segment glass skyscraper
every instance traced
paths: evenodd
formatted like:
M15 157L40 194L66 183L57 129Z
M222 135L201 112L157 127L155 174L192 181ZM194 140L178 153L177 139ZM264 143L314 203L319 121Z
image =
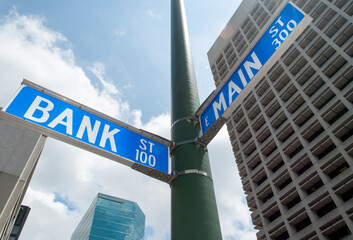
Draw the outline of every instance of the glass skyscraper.
M145 220L145 216L137 204L133 202L119 198L99 193L92 203L82 219L73 233L70 240L139 240L144 239Z

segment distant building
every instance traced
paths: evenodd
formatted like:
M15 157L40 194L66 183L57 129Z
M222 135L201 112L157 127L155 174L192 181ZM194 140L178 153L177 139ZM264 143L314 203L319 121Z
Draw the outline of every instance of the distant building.
M19 212L15 221L10 235L9 240L15 240L19 239L20 234L23 228L27 218L30 211L30 208L27 206L23 206L23 204L20 208Z
M144 238L145 226L145 216L137 204L133 202L115 197L99 193L92 203L82 219L71 236L71 240L123 240L140 240Z
M353 239L353 59L353 0L291 0L295 5L312 17L313 21L281 57L267 72L254 89L249 92L242 102L235 110L227 122L227 126L236 161L254 226L258 229L257 240L286 239L304 240L329 239ZM210 50L208 56L216 86L224 84L240 63L243 57L249 53L255 42L274 20L280 8L289 2L288 0L244 0Z

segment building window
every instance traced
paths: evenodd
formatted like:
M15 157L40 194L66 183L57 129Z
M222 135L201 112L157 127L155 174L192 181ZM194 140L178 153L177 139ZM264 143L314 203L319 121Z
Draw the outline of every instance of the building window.
M343 135L340 137L340 140L343 142L353 135L353 128L350 128L352 129L348 129L350 130L348 131Z
M324 185L323 184L323 183L321 179L318 181L306 190L307 194L310 195Z
M309 217L306 217L306 218L299 222L300 223L295 224L295 228L298 233L300 231L311 224L311 221Z
M303 149L303 147L301 144L291 152L287 155L291 158L292 158Z
M282 240L289 239L289 235L287 231L284 232L274 239L277 240Z
M342 91L346 87L350 84L352 79L351 78L353 71L353 67L351 66L349 66L347 70L343 73L342 74L341 76L336 79L333 83L335 87ZM350 28L353 26L353 24L352 24Z
M298 176L302 174L312 166L313 166L312 162L310 161L306 164L296 172L298 175Z
M301 200L299 196L296 197L292 200L286 204L286 206L289 210L290 209L299 203Z
M313 101L313 105L319 110L321 109L331 101L335 96L334 92L331 89L327 88Z
M255 183L259 186L267 179L267 178L266 174L265 176L264 176Z
M280 216L281 216L281 214L279 210L275 212L275 213L268 217L269 222L272 222Z
M253 171L259 164L260 166L261 161L257 161L259 162L255 162L254 165L250 166L252 167L249 166L249 169L250 167Z
M261 199L264 204L266 202L274 196L273 192L271 192L267 195L262 199Z
M348 239L347 237L351 235L351 233L347 226L345 226L337 230L329 235L328 236L329 239L331 240L335 240Z
M336 148L336 146L332 141L330 138L324 137L321 141L316 144L311 150L313 154L314 155L320 160L322 159L332 151Z
M292 182L292 180L290 177L287 179L282 183L278 186L280 190L281 190L286 187L286 186Z
M344 115L349 110L341 103L337 103L332 107L334 108L330 108L325 114L324 117L325 121L326 121L331 125L334 123Z
M335 145L334 143L332 144L325 149L324 151L317 155L317 156L320 160L333 150L337 147Z
M329 173L328 174L331 179L335 178L337 176L343 172L347 169L349 168L349 166L347 162L345 162L339 166L335 169Z
M353 198L353 188L351 188L345 192L344 193L340 195L343 201L346 202L351 199Z
M282 161L280 162L272 169L273 173L274 173L281 168L284 164L284 162Z
M327 214L336 208L336 206L334 202L332 201L328 203L324 206L316 211L316 212L319 217L320 218Z
M300 127L301 127L313 117L314 115L310 108L309 107L305 107L298 115L294 120L295 123Z
M324 128L322 127L315 132L309 137L308 138L307 140L310 142L311 142L323 132L324 132Z

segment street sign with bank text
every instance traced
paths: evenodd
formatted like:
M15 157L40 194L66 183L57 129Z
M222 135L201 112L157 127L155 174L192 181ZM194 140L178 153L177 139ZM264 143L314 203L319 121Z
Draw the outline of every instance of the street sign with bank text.
M24 126L38 131L43 134L72 144L103 156L129 166L140 171L145 170L147 174L153 174L157 177L167 177L171 171L169 161L169 148L172 142L142 130L135 128L89 108L25 80L13 100L1 111L17 117L17 121L22 122Z
M201 126L203 134L201 140L204 144L208 144L219 130L225 121L245 97L255 86L264 75L280 56L289 48L292 43L307 26L311 22L311 18L291 3L287 3L277 17L267 29L262 36L238 66L225 84L215 91L210 96L199 109L196 114L200 119Z

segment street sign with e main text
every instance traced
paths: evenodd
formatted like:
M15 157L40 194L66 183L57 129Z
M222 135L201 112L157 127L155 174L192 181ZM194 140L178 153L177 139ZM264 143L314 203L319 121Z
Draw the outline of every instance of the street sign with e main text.
M200 140L202 144L208 144L217 133L231 114L244 98L255 86L261 79L264 75L275 63L279 58L291 45L294 41L304 30L312 20L311 17L306 14L298 8L293 3L287 3L269 27L264 32L262 36L243 59L226 82L211 94L205 102L201 106L195 114L200 120L203 135Z

